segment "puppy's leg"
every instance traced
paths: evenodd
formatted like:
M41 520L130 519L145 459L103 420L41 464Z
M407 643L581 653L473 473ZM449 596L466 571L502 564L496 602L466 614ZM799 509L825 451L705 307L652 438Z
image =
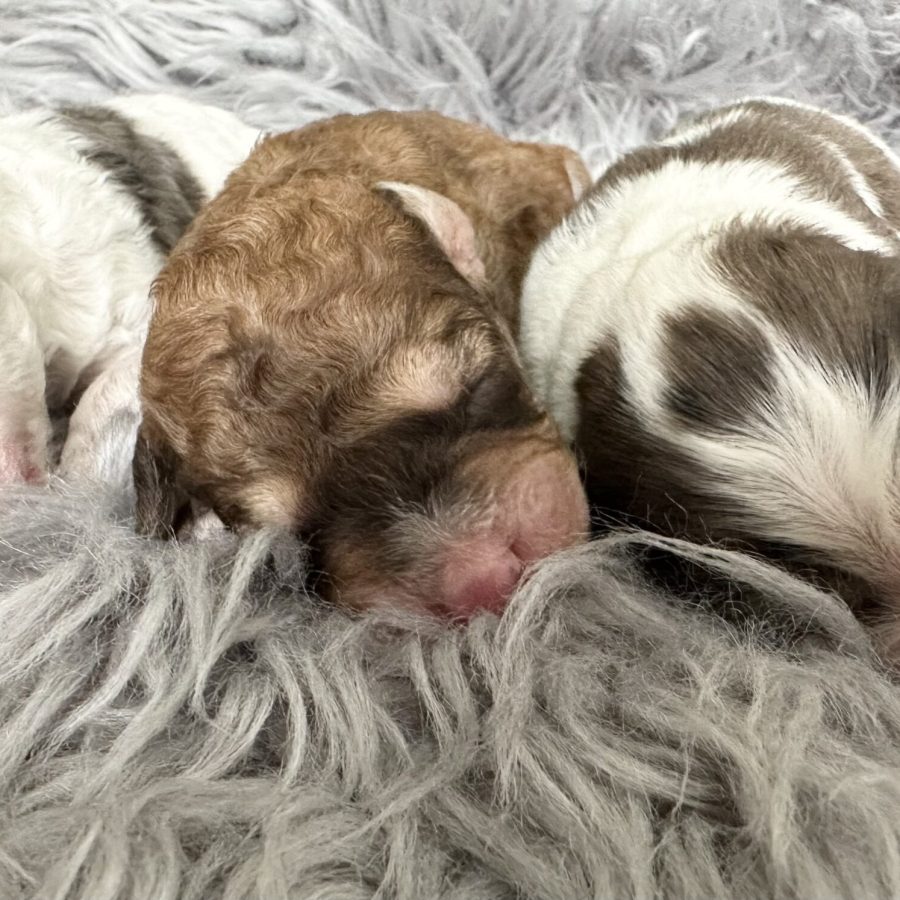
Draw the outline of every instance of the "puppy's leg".
M139 344L130 344L112 353L104 360L99 372L84 391L70 419L68 434L62 451L58 472L67 481L102 481L107 483L122 484L128 480L140 415L138 386L140 368L141 348Z
M217 539L226 534L227 530L222 521L215 512L202 504L192 500L191 505L191 516L179 530L177 536L180 542L197 542Z
M0 282L0 484L24 481L42 483L47 475L47 449L51 428L45 400L46 375L43 352L35 324L27 307L17 292L4 282Z

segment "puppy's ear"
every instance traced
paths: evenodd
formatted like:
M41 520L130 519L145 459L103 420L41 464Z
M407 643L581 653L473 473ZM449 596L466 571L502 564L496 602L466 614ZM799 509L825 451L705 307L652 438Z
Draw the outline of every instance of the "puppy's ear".
M142 427L138 433L132 467L136 499L136 529L140 534L161 539L169 539L175 536L186 511L190 509L189 497L177 484L177 460L174 453L168 448L161 450L155 448L147 438Z
M536 246L562 221L591 185L591 177L580 156L572 150L562 145L525 144L525 158L531 166L532 179L527 192L521 195L524 204L515 208L505 223L505 241L517 251L522 270L516 275L523 277Z
M592 180L589 172L580 156L575 151L560 145L556 146L562 160L562 164L566 174L572 194L573 201L577 203L588 189L592 186Z
M381 182L376 185L378 189L394 196L406 213L420 220L427 228L455 268L471 283L477 286L485 282L485 266L478 254L474 226L464 211L453 201L441 194L417 185L399 182Z

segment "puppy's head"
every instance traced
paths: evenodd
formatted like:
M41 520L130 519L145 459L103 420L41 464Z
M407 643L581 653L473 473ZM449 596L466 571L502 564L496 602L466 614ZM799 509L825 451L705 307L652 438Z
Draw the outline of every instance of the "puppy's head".
M403 605L465 617L479 607L501 608L527 564L577 539L586 530L586 508L574 461L525 385L509 330L492 308L472 223L450 199L412 184L384 183L373 189L358 179L324 176L308 177L215 204L172 258L155 287L156 312L146 346L142 376L144 416L135 467L139 526L160 535L174 528L179 510L189 496L210 506L231 526L280 525L306 534L318 551L328 593L352 606Z

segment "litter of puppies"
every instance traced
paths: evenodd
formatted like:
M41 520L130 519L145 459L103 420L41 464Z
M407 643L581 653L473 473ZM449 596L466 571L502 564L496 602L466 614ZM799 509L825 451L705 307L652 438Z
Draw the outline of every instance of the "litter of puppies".
M41 215L4 201L0 267L0 478L41 482L47 477L50 412L73 406L58 475L90 478L98 425L111 408L131 405L142 420L135 450L136 527L150 539L189 539L191 521L211 515L231 529L278 526L302 533L317 556L321 593L352 607L401 606L466 620L482 609L500 613L525 575L546 556L589 538L588 503L595 532L624 524L754 552L836 591L870 624L887 659L900 653L900 501L895 474L900 417L897 294L900 290L900 164L890 149L857 122L785 100L752 99L708 113L615 162L593 185L579 155L569 148L511 141L484 128L430 113L377 113L337 117L266 138L226 113L171 98L130 97L88 110L33 111L10 118L0 150L0 190L10 195L15 153ZM65 192L40 193L50 177L65 180ZM61 254L77 247L78 267Z

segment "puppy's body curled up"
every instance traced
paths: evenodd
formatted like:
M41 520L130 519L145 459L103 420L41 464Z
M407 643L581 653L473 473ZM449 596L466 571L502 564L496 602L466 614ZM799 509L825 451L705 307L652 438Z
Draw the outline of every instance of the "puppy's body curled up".
M487 130L430 113L380 113L340 116L264 141L199 217L174 252L154 289L155 308L142 365L143 416L135 462L139 525L145 532L169 534L187 497L208 505L230 526L282 525L311 536L333 597L353 606L400 605L466 617L479 607L502 608L526 564L574 540L586 530L586 506L573 459L524 383L512 336L518 290L532 248L569 210L588 177L579 157L565 148L507 141Z
M900 164L891 150L856 122L792 102L754 99L706 114L656 145L633 151L607 170L576 210L536 252L523 289L522 347L531 382L585 456L589 498L602 514L700 540L723 540L754 548L823 578L889 619L882 636L894 652L900 651L900 484L897 471L900 422Z
M141 347L149 314L149 287L164 258L205 200L220 188L228 172L248 154L259 134L225 111L163 95L135 95L92 106L22 112L3 118L0 136L0 475L0 482L45 479L51 414L78 400L61 457L61 473L67 477L96 476L104 471L102 445L106 420L118 410L129 409L137 419L137 377Z

